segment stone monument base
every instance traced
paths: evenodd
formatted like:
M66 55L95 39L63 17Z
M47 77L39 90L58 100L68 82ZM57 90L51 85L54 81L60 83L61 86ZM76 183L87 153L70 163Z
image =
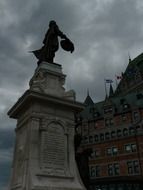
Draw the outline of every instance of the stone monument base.
M62 72L61 65L55 64L51 64L43 62L36 70L30 82L30 89L24 93L24 94L9 111L8 113L11 118L17 119L15 153L14 151L13 172L10 190L84 190L85 188L82 183L79 175L75 161L74 142L74 114L82 110L84 105L75 101L75 95L74 91L66 92L63 86L65 80L65 76Z

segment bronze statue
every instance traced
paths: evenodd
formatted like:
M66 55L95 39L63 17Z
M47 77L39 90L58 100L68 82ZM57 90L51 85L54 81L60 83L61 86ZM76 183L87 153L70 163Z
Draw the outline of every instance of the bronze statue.
M72 42L67 38L65 34L62 33L59 29L59 28L54 20L53 20L49 22L49 28L46 34L45 35L45 39L44 37L43 44L44 44L41 49L33 51L32 52L36 57L39 61L38 62L38 66L41 62L45 61L46 62L53 63L53 60L55 56L55 52L59 49L59 45L58 36L62 38L61 43L60 41L61 46L64 50L69 51L72 53L74 50L74 46Z

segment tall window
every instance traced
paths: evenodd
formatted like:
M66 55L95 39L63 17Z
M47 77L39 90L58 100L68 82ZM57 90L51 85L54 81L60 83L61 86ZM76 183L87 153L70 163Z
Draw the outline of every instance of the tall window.
M127 119L127 118L126 114L122 114L122 120L124 123Z
M117 131L117 137L121 137L122 136L122 132L119 128Z
M124 136L128 136L128 129L126 128L123 129L123 134Z
M97 142L99 141L99 139L98 135L95 135L94 137L94 141Z
M100 150L98 149L95 150L94 149L91 155L91 159L95 159L94 158L100 157Z
M89 137L85 136L83 138L83 143L86 144L88 143L88 138Z
M112 163L114 164L109 164L108 167L108 175L111 176L115 176L120 174L120 172L119 163Z
M135 135L136 131L134 127L130 127L129 132L130 135Z
M89 143L93 143L93 136L89 136Z
M106 132L105 134L105 138L106 140L110 139L110 135L109 132Z
M138 151L137 150L137 148L136 144L132 143L134 144L126 144L125 147L125 151L129 153L134 152Z
M113 126L114 123L113 118L106 118L105 121L105 126L108 127Z
M118 148L116 147L109 147L111 148L107 148L107 155L112 156L113 155L117 155L118 153Z
M115 138L116 136L116 132L115 131L111 131L111 138Z
M128 170L128 174L138 174L140 171L139 164L138 160L133 160L135 161L128 161L127 164Z
M104 141L104 134L102 133L100 133L100 140L103 141Z
M101 169L101 167L97 165L95 166L90 166L90 178L93 178L100 177Z
M136 111L133 113L133 117L134 121L138 121L140 118L139 113L140 112Z

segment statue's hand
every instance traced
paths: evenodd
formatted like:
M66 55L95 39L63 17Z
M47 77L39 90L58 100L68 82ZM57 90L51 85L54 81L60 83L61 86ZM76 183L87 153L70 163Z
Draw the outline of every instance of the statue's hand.
M65 34L64 36L63 34L62 39L68 39L69 40Z

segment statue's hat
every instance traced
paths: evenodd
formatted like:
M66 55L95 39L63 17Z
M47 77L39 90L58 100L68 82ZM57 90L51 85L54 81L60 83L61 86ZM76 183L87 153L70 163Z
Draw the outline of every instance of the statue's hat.
M63 39L65 40L61 40L60 43L62 48L66 51L70 51L72 53L74 50L74 46L72 42L68 39Z

